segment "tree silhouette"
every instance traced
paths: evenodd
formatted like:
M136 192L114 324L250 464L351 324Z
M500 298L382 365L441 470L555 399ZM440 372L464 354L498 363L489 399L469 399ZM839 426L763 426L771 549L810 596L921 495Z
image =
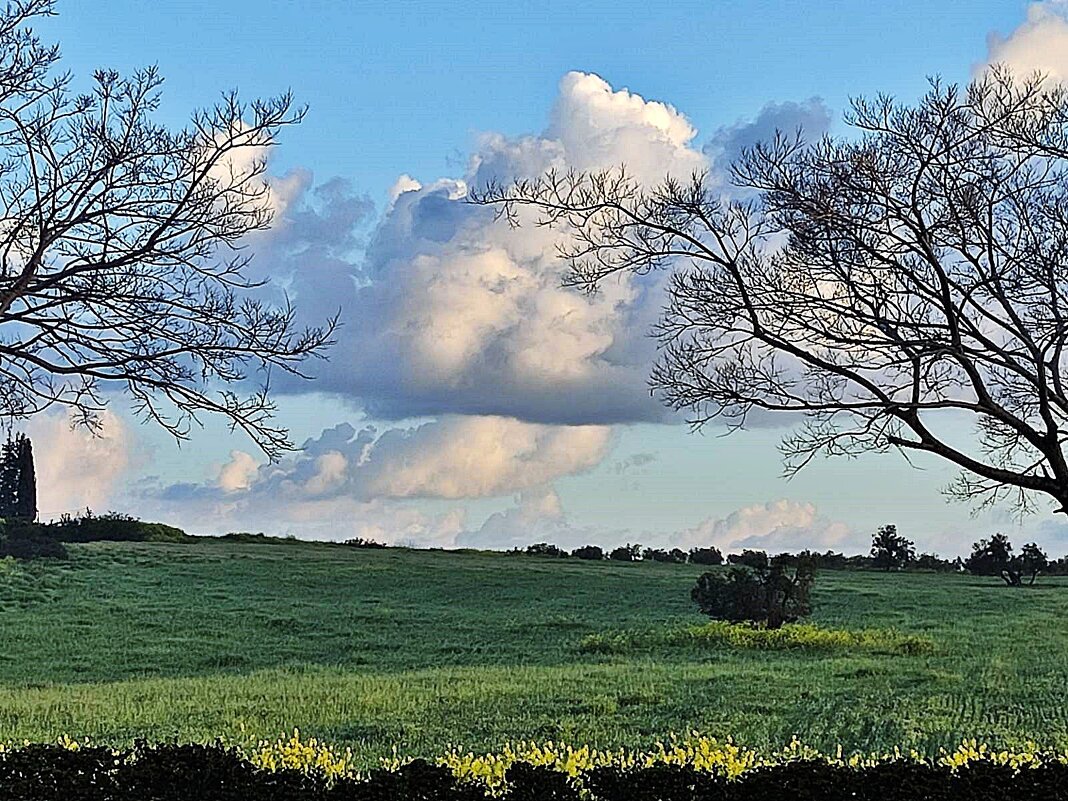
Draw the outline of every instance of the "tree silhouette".
M24 521L34 521L38 517L37 502L36 480L31 440L22 434L10 435L0 449L0 518Z
M875 565L888 571L894 569L901 569L905 567L916 558L914 543L898 533L895 525L890 524L881 527L873 537L871 552Z
M18 463L14 438L9 434L5 442L0 447L0 518L7 519L14 518L17 506L18 476Z
M18 469L18 476L14 517L21 520L30 521L36 520L38 516L36 478L31 439L21 434L17 441L16 454Z
M1006 535L997 532L989 540L983 539L973 544L973 552L964 563L967 570L975 575L998 575L1008 586L1022 586L1024 575L1029 577L1028 585L1033 585L1039 573L1050 565L1047 556L1036 543L1027 543L1018 556L1013 556L1013 547Z
M763 623L770 629L778 629L785 623L793 622L812 613L811 592L814 580L814 573L811 563L805 562L798 565L791 575L782 563L768 564L758 569L740 566L730 568L726 573L708 572L701 575L691 591L691 598L699 607L701 612L713 618L737 622L747 621Z
M1022 576L1028 576L1028 584L1033 585L1040 572L1048 568L1049 562L1047 555L1036 543L1029 543L1024 545L1019 556L1014 561L1013 567L1017 576L1016 584L1022 583Z
M783 442L788 473L801 469L815 457L891 451L931 454L962 469L949 492L978 506L1008 500L1022 514L1043 497L1068 514L1068 390L1064 376L1068 340L1068 89L1035 75L1019 82L1005 69L994 68L964 89L938 82L913 106L885 97L854 100L846 119L854 134L808 142L802 132L781 134L746 151L732 169L730 194L704 173L644 187L620 169L589 173L561 172L478 188L470 197L517 225L530 220L568 232L560 253L569 265L566 282L592 291L615 274L670 270L669 304L658 330L662 354L652 374L653 390L672 408L689 411L698 426L718 417L737 430L754 410L800 414L806 422ZM977 442L964 446L949 434L948 418L968 416L977 428Z
M69 74L58 72L59 48L42 43L28 26L54 10L52 0L13 0L0 9L0 204L0 418L21 419L54 405L68 407L77 423L96 427L110 387L126 392L138 414L184 439L203 414L218 414L247 433L272 458L290 446L286 431L273 423L274 405L268 392L272 370L302 375L300 364L329 346L336 318L318 327L298 329L288 301L274 306L253 296L260 283L248 277L247 235L267 228L273 218L264 157L282 128L301 121L289 95L244 104L232 92L212 107L195 112L188 127L173 131L154 121L162 79L152 66L125 77L107 69L95 72L90 90L75 95Z

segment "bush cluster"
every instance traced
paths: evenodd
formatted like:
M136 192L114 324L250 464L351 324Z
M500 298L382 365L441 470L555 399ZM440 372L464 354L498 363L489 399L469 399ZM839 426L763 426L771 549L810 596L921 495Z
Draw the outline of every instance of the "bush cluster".
M417 759L393 769L373 770L361 776L327 774L293 768L263 769L244 758L239 751L219 745L140 744L130 751L116 752L105 748L32 745L0 753L0 796L11 801L270 801L484 801L493 797L516 801L712 801L759 801L788 798L795 801L929 801L936 799L1068 799L1068 765L1056 759L1020 767L980 758L955 767L940 763L898 758L856 765L803 756L776 764L756 765L736 775L685 764L660 763L594 767L580 772L561 771L550 765L519 761L508 763L498 787L460 777L451 767Z
M540 556L557 558L562 557L567 557L569 554L564 550L555 545L543 542L534 544L529 546L525 549L525 554L533 556Z
M10 557L21 560L48 558L66 559L69 555L64 543L82 543L96 541L171 542L185 542L195 539L178 528L162 524L145 522L127 515L113 513L97 516L87 509L85 515L77 518L65 515L58 521L47 523L38 523L25 520L0 520L0 558Z
M586 545L572 551L571 556L578 559L599 561L605 559L605 553L601 547L594 545Z
M35 524L43 534L63 542L80 543L98 541L163 542L171 543L190 541L194 538L178 528L160 523L145 522L129 515L113 512L97 516L88 508L83 516L77 517L65 515L58 521L45 524Z
M752 565L731 567L726 573L706 572L699 577L691 592L691 597L703 613L712 618L732 622L756 622L772 630L811 614L811 590L815 579L811 566L801 562L790 575L787 568L777 561L759 563L752 559Z
M69 554L62 542L41 530L42 526L25 523L5 523L0 519L0 559L11 557L18 560L28 560L44 558L67 559Z

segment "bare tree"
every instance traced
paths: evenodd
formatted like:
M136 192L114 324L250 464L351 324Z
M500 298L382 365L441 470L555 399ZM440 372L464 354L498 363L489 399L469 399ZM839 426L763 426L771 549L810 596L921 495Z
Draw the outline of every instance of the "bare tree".
M662 346L651 384L672 408L690 411L697 426L717 417L738 428L754 410L801 413L805 421L782 443L789 475L817 456L893 450L934 454L962 468L949 493L981 505L1009 499L1022 514L1044 496L1068 513L1068 466L1064 451L1068 405L1063 362L1068 333L1068 102L1065 89L1036 75L1018 82L1006 69L996 68L963 89L932 80L930 92L913 106L885 97L855 100L846 118L853 134L807 142L801 131L753 147L731 168L733 190L726 194L703 174L644 188L621 171L562 173L481 188L471 197L518 224L529 206L537 222L569 232L562 254L569 264L567 283L592 290L615 273L670 270L669 302L658 331ZM946 432L949 417L972 419L979 433L970 445Z
M69 74L57 74L59 50L40 41L29 24L53 12L52 0L14 0L0 14L0 419L26 417L56 404L70 408L80 423L95 426L110 386L126 391L139 414L183 439L202 413L217 413L247 432L270 457L289 447L286 431L273 424L274 407L268 392L270 371L275 368L300 375L300 363L329 346L336 319L315 328L298 329L288 301L278 308L252 296L244 238L272 222L264 156L281 129L302 119L289 95L243 105L231 92L212 108L195 113L188 128L173 131L155 122L161 78L152 67L125 78L112 71L98 71L87 94L73 93Z

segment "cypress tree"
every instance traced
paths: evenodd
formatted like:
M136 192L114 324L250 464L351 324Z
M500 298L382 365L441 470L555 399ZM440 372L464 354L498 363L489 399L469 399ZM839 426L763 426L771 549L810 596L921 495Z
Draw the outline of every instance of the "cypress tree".
M17 451L15 441L9 433L8 438L0 448L0 518L10 519L15 517L17 511L16 507L18 476L18 470Z
M28 521L35 521L38 513L37 502L36 480L31 440L24 435L19 435L16 454L17 462L16 508L14 517Z

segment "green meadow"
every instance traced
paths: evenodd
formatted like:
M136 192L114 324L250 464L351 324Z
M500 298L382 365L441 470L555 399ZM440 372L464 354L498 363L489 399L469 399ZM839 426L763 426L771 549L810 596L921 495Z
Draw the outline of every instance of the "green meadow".
M432 756L454 745L479 751L522 739L637 747L692 730L758 747L779 748L795 736L819 749L876 750L901 746L932 752L972 737L995 745L1068 747L1068 579L1043 577L1034 588L1007 589L1000 581L960 575L823 572L817 576L813 622L822 629L869 632L776 649L725 637L679 635L704 622L688 595L701 566L544 559L492 553L359 549L301 542L237 543L206 540L191 544L97 543L70 546L71 560L0 564L0 740L52 740L64 734L122 745L137 738L194 740L275 738L293 730L351 747L366 765L392 753ZM899 642L924 642L924 648L896 647Z

